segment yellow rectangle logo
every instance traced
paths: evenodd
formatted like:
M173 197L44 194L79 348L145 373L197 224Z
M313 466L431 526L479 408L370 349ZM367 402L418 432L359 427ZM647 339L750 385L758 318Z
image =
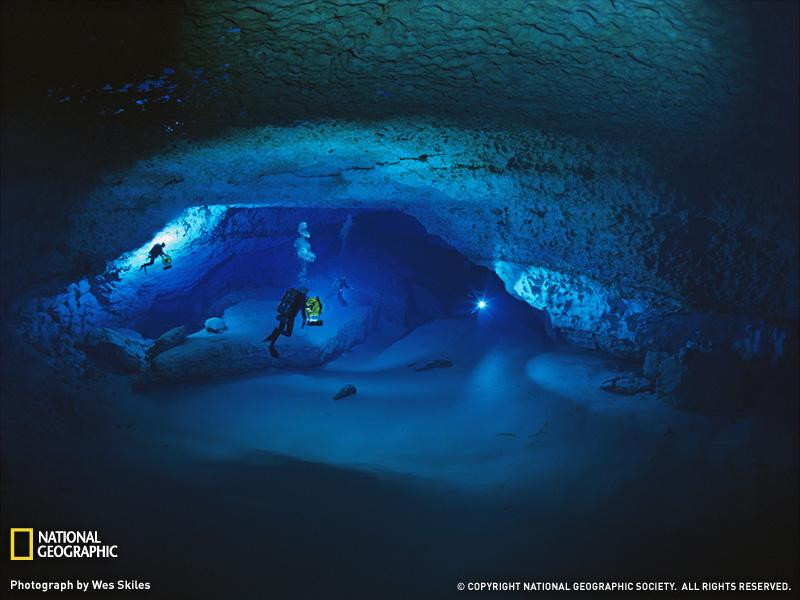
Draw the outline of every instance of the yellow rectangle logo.
M33 560L34 550L34 543L33 528L10 528L10 560ZM22 535L27 533L28 537L28 554L20 556L16 555L16 549L15 544L17 535Z

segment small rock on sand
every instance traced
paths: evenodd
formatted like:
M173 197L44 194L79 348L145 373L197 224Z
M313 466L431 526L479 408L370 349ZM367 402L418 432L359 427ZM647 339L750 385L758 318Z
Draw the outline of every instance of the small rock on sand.
M358 392L355 386L351 384L347 384L341 388L333 398L335 400L339 400L349 396L355 395Z
M205 321L204 326L205 330L210 333L221 333L227 329L227 325L223 319L218 317L211 317Z
M649 379L632 374L623 374L606 380L601 384L600 389L611 393L628 396L651 391L652 387L652 383Z

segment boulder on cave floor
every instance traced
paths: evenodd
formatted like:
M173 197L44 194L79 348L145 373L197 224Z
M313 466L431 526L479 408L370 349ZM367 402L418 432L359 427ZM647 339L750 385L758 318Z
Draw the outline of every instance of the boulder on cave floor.
M157 338L148 351L147 358L152 361L158 355L181 344L186 340L187 336L186 330L184 326L178 326L167 331Z
M346 384L334 395L333 400L340 400L347 397L357 394L357 388L352 384Z
M616 394L629 396L652 391L653 386L652 381L648 378L639 376L633 373L625 373L605 380L600 386L601 390Z
M88 357L101 368L117 372L134 373L145 371L147 364L147 352L151 346L151 342L143 338L136 332L103 327L95 329L85 336L82 348Z
M204 328L206 332L213 333L221 333L227 329L227 326L224 320L218 317L211 317L206 320L204 324Z

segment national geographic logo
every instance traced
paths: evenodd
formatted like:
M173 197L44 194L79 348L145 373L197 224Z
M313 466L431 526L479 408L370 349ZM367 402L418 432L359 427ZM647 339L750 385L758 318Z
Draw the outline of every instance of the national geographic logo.
M33 560L33 534L33 528L10 528L10 560Z
M101 540L97 531L41 530L34 534L34 528L10 528L10 560L33 560L34 556L45 559L50 558L70 559L79 558L117 558L118 546L105 544Z

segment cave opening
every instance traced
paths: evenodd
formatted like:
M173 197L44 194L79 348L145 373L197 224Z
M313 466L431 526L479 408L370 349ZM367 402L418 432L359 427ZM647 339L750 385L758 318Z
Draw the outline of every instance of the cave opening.
M191 208L157 232L151 241L111 262L105 273L91 279L91 288L106 316L98 319L106 328L131 335L131 343L145 344L179 328L189 339L159 356L150 351L155 381L199 379L263 369L319 366L358 344L374 337L387 345L434 319L467 319L489 334L510 329L542 348L552 341L546 314L511 295L495 272L468 259L444 241L426 231L415 218L396 210L357 210L233 205ZM323 308L322 328L297 327L291 337L281 339L282 361L269 361L263 339L276 324L276 310L285 289L306 287L309 297L319 297ZM119 372L131 364L130 357L111 351L109 340L92 338L83 348L96 365ZM157 262L142 269L149 247L162 242L170 263ZM225 356L218 355L219 344L226 344Z

